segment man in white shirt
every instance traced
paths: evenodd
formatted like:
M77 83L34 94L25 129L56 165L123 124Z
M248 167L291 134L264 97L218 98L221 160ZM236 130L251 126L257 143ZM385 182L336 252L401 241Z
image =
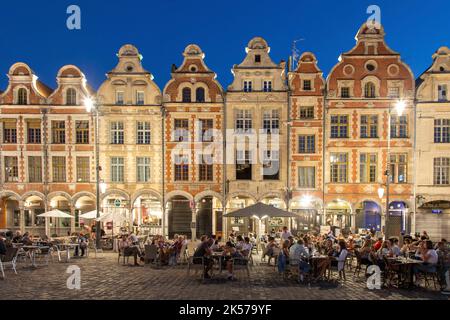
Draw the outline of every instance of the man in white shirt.
M283 230L281 235L281 239L283 240L284 243L284 241L290 239L288 238L292 236L292 234L291 233L285 225L283 228Z

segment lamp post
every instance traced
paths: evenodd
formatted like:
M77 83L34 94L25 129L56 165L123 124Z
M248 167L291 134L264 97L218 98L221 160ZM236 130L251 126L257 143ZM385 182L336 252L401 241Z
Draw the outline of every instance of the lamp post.
M385 229L385 234L386 238L389 238L390 229L388 228L389 224L389 214L390 216L389 209L389 205L390 199L389 201L390 190L389 192L391 175L390 168L390 159L391 137L391 123L392 109L392 105L390 105L388 115L388 121L387 144L387 159L386 163L387 165L385 174L386 176L386 206ZM406 107L406 103L402 100L398 100L395 104L395 110L398 116L401 117Z
M100 216L100 194L102 188L102 193L104 193L106 186L103 180L100 182L100 173L99 150L99 116L98 103L92 98L89 97L85 99L85 103L86 111L93 114L94 118L95 144L96 171L96 233L96 248L101 250L101 241Z

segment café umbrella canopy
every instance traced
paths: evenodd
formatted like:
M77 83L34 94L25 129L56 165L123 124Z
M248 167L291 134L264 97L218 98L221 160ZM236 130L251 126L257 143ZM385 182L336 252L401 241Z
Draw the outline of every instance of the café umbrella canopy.
M85 219L97 219L97 211L95 210L91 210L93 211L90 211L80 215L79 217ZM104 214L101 210L99 213L99 214L101 218Z
M253 205L240 209L233 211L222 216L227 217L239 217L256 218L260 219L269 218L281 217L294 218L298 217L298 215L289 211L283 210L270 205L269 205L260 202Z
M67 213L57 209L55 209L50 211L37 215L38 217L51 218L59 218L57 219L63 218L67 218L71 219L75 218L71 215ZM57 224L55 222L55 234L56 232L56 228Z

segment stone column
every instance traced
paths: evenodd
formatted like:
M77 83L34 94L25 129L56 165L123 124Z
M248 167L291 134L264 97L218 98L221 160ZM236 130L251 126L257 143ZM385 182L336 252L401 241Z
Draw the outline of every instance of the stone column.
M71 205L70 208L70 214L73 218L69 220L71 220L70 223L70 230L71 234L76 231L75 229L75 209L76 209L74 205Z
M25 232L25 208L24 203L25 202L21 201L19 203L20 216L20 220L19 224L20 230L22 234Z
M191 228L191 237L192 241L195 241L196 239L196 222L197 212L196 208L193 208L192 211Z

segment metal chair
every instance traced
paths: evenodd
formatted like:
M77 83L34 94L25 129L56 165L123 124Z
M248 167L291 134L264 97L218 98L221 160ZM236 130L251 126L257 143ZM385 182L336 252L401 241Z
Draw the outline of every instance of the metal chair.
M233 258L231 259L232 261L233 272L237 270L246 270L247 272L247 276L250 277L250 270L249 266L250 262L247 258L243 257L239 257L237 258Z
M17 274L16 265L17 258L19 250L18 248L11 247L7 248L6 253L5 255L0 257L0 268L2 275L3 279L5 279L4 267L11 265L13 270L14 270L15 274Z
M189 277L191 269L195 270L195 274L197 274L200 269L201 273L201 280L204 281L205 277L205 261L204 257L195 257L191 256L188 260L187 270L187 274Z

